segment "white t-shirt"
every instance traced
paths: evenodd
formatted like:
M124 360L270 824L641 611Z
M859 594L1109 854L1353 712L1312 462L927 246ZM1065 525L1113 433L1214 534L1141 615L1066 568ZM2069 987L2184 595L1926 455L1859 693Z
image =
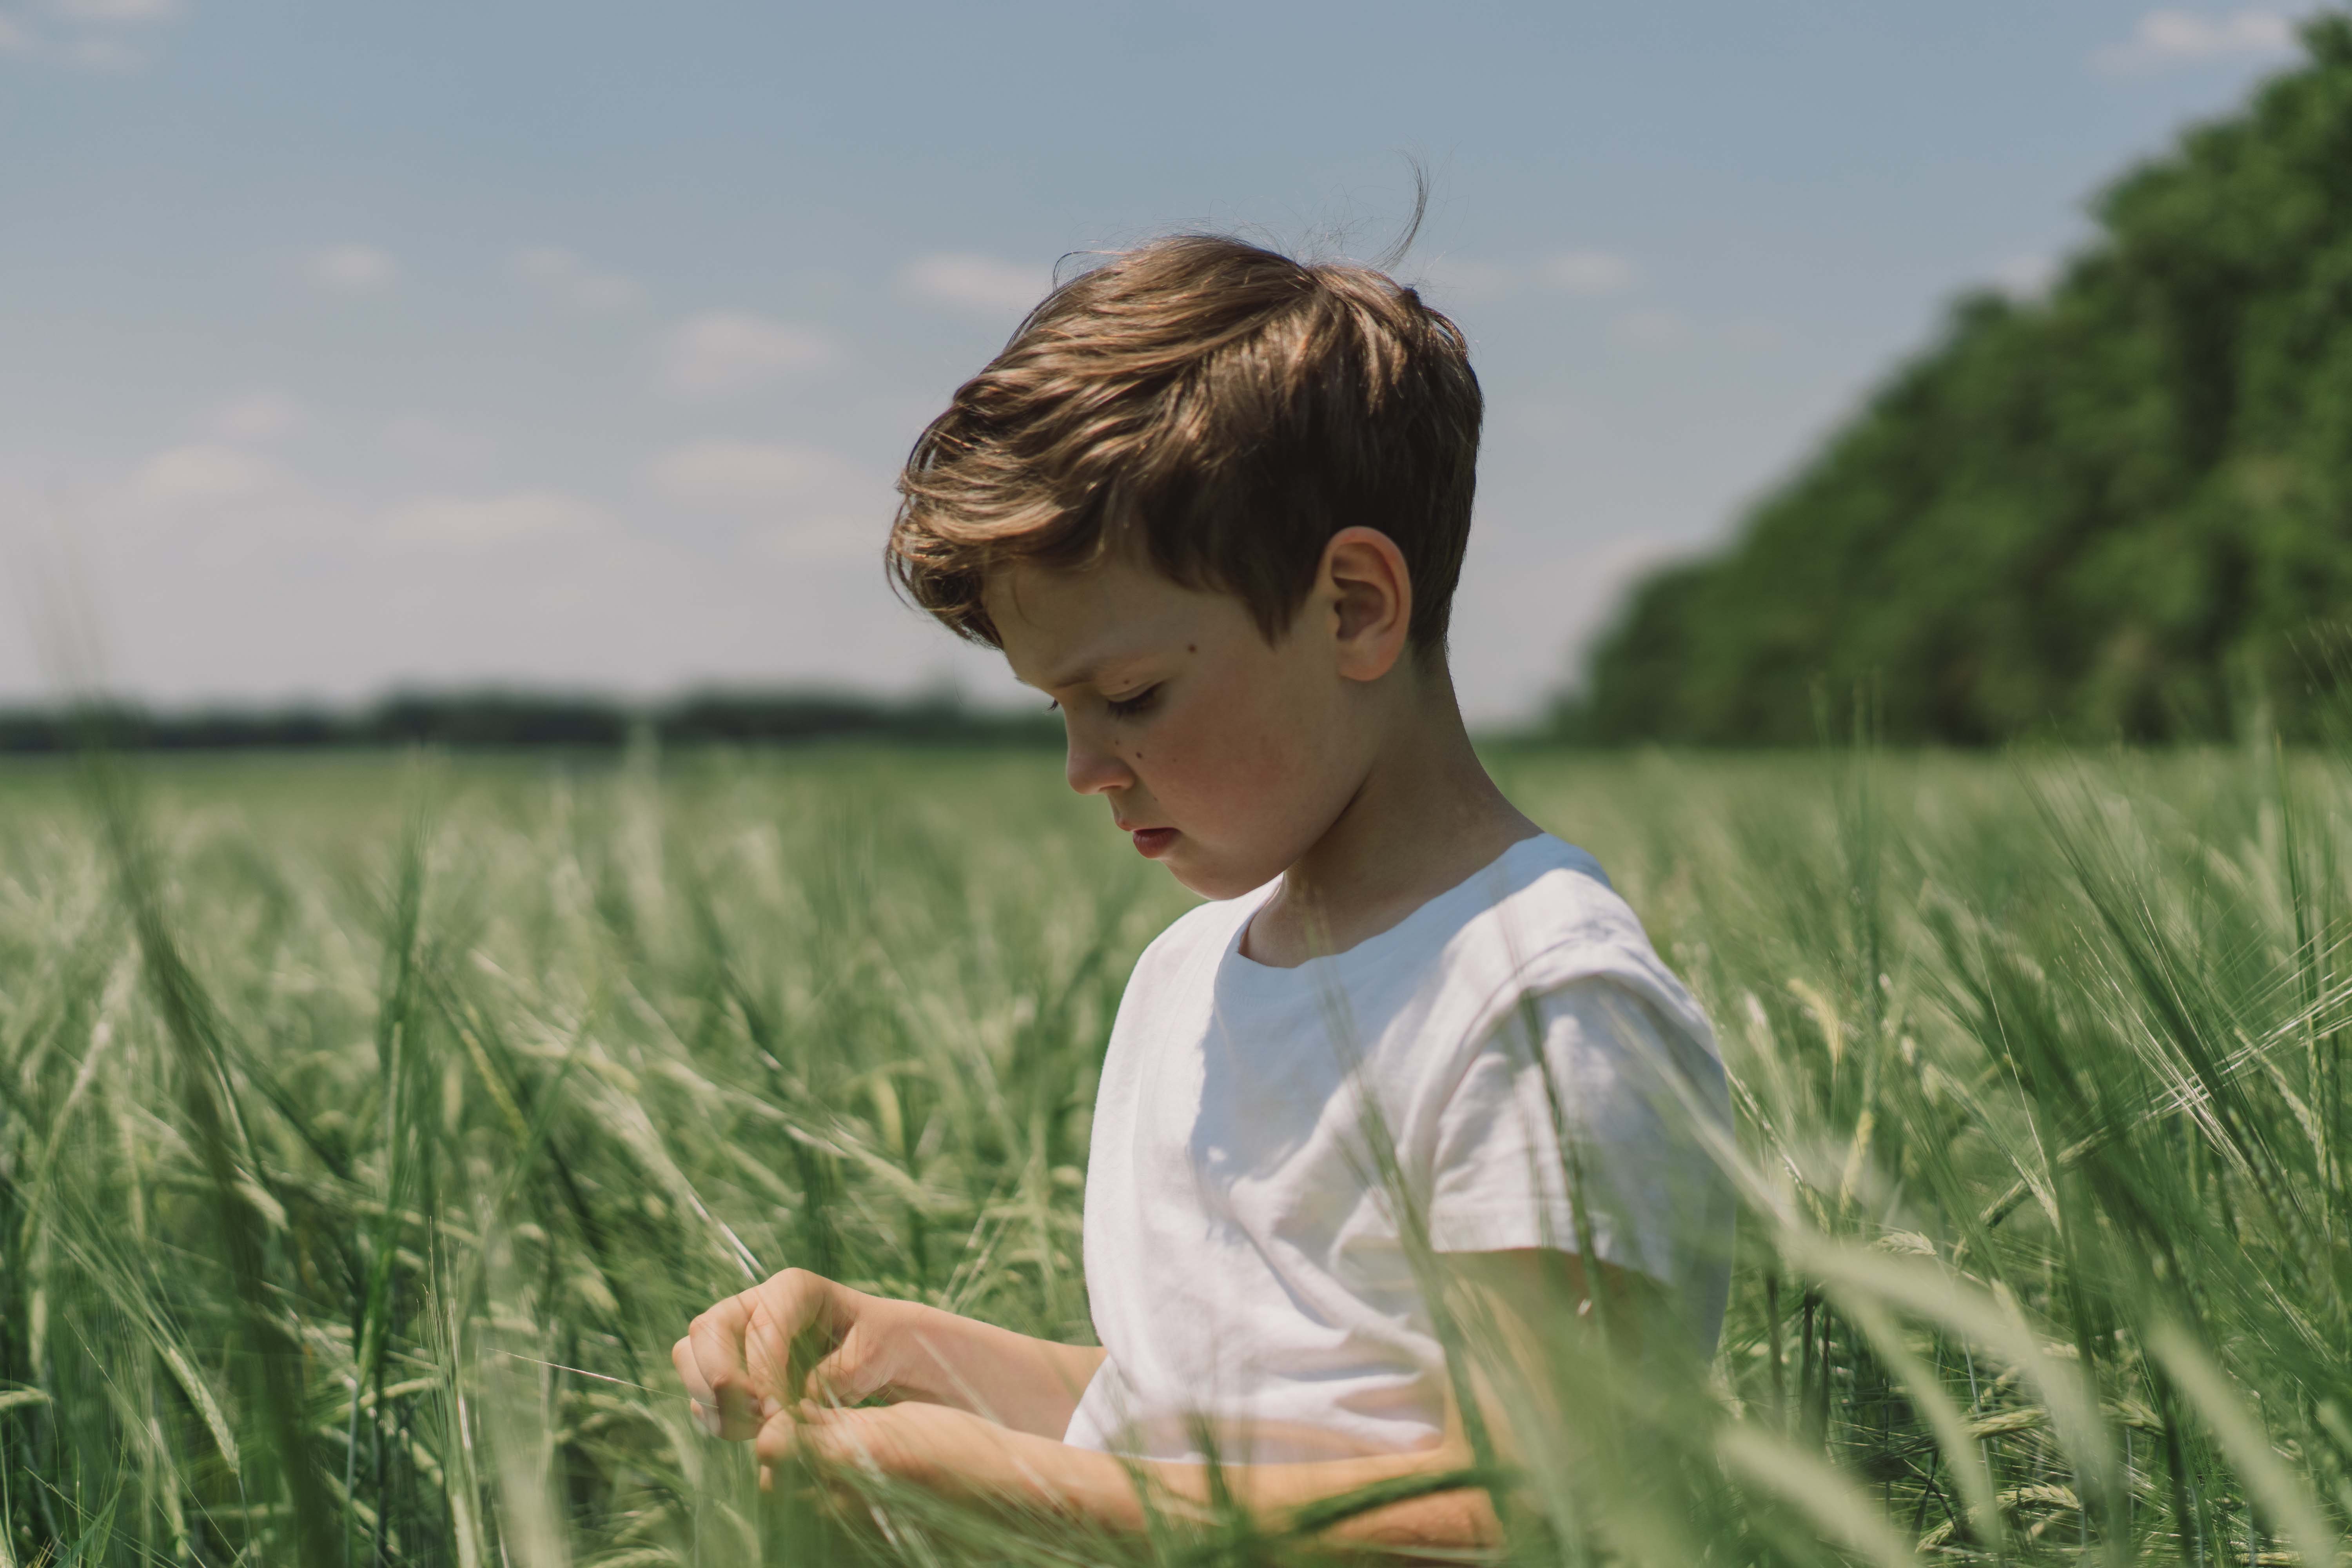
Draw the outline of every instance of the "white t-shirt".
M1728 1186L1696 1140L1695 1118L1727 1125L1727 1098L1709 1026L1589 854L1546 834L1517 843L1484 870L1355 948L1284 970L1240 955L1241 933L1273 888L1187 912L1145 951L1123 995L1097 1093L1084 1214L1084 1255L1094 1322L1108 1355L1073 1415L1066 1440L1080 1447L1158 1458L1200 1458L1204 1430L1226 1462L1281 1462L1412 1450L1442 1439L1446 1384L1443 1352L1398 1225L1417 1211L1437 1252L1578 1247L1560 1134L1567 1131L1598 1256L1659 1280L1695 1342L1712 1351L1727 1292L1732 1208Z

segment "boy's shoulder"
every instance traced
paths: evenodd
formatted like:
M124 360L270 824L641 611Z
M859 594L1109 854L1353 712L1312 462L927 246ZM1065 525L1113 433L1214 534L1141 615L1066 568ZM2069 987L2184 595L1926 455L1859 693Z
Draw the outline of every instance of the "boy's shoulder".
M1591 852L1545 832L1518 841L1475 879L1444 897L1458 900L1458 930L1447 945L1449 956L1468 956L1457 949L1498 949L1514 969L1558 961L1558 954L1596 945L1648 944L1639 920Z
M1712 1029L1688 990L1657 953L1643 923L1589 851L1545 833L1517 843L1486 871L1483 897L1473 896L1437 963L1449 982L1478 994L1488 1023L1526 997L1539 996L1581 982L1602 981L1622 987L1648 1003L1679 1031L1712 1046Z

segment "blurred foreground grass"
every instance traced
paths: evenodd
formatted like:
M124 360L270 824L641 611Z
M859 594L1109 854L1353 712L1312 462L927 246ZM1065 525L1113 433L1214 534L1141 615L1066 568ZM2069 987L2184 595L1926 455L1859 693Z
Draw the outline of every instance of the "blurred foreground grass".
M588 768L358 758L144 764L95 785L69 767L0 770L0 1562L546 1564L860 1561L1290 1562L1302 1547L1230 1520L1169 1520L1150 1541L1092 1540L1052 1521L954 1513L887 1489L760 1494L742 1454L691 1429L666 1352L691 1312L751 1279L794 1263L1041 1333L1087 1337L1077 1226L1093 1073L1130 961L1189 897L1132 852L1044 755L812 752ZM1609 1365L1572 1335L1556 1347L1568 1427L1525 1451L1511 1555L1526 1562L2317 1561L2352 1514L2352 779L2336 763L2253 751L2153 757L1496 758L1507 789L1542 823L1595 851L1716 1018L1737 1088L1742 1249L1722 1352L1705 1387Z

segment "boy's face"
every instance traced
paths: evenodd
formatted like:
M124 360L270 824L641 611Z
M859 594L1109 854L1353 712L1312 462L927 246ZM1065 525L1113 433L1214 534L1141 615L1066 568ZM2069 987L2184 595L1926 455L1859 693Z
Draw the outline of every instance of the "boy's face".
M1017 563L992 578L982 596L1015 677L1056 700L1068 733L1067 778L1075 790L1105 797L1116 823L1148 858L1162 861L1185 886L1210 898L1234 897L1271 880L1313 847L1346 806L1368 768L1370 738L1350 715L1362 687L1344 675L1330 638L1318 637L1314 601L1280 640L1269 646L1238 597L1183 587L1146 567L1116 556L1076 572Z

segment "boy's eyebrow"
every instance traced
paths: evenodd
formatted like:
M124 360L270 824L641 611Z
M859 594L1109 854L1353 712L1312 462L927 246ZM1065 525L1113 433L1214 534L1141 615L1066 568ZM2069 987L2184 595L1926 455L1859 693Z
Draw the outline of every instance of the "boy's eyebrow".
M1144 657L1149 649L1131 648L1090 649L1075 656L1070 664L1042 678L1037 684L1043 689L1055 689L1097 681L1106 670Z
M1037 684L1042 689L1049 690L1074 686L1093 679L1099 664L1099 660L1093 660L1071 668L1049 674L1039 680Z
M1038 689L1049 691L1100 680L1107 671L1116 675L1121 667L1150 658L1154 651L1151 644L1138 646L1087 648L1072 656L1069 663L1030 682Z

